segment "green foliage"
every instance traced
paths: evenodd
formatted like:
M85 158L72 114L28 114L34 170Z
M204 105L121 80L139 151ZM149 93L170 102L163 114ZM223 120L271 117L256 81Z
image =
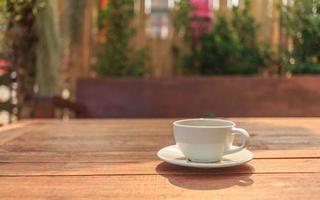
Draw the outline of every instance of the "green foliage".
M110 7L106 7L108 8L105 10L99 10L98 15L98 27L100 30L104 28L109 17L110 13Z
M108 9L104 11L100 11L99 16L99 26L101 31L106 28L106 40L101 46L98 53L97 58L97 63L94 67L98 75L103 76L143 76L148 72L146 66L147 53L147 49L145 48L135 51L130 47L130 40L134 32L131 26L131 22L134 15L133 6L133 0L110 0L108 3Z
M203 35L201 39L201 43L197 51L198 73L206 75L223 74L255 74L259 73L259 69L268 65L270 61L271 55L270 48L266 45L260 45L257 40L256 33L258 26L253 17L249 13L250 1L246 0L244 9L240 9L237 7L233 7L231 20L227 20L226 16L218 16L212 31Z
M31 104L31 99L34 93L33 89L36 77L36 46L38 43L38 35L36 31L36 21L35 16L39 7L37 0L9 0L5 1L1 1L2 10L1 15L5 22L5 31L2 48L7 60L11 63L10 67L18 73L18 85L19 83L18 92L18 104L19 116L23 109L24 108Z
M214 114L211 112L205 112L202 117L203 118L214 118Z
M6 0L0 0L0 52L2 52L4 47L4 39L6 27Z
M256 33L258 25L253 17L249 14L250 5L250 1L246 0L244 8L233 7L231 19L224 16L217 16L213 30L207 33L202 36L200 44L196 46L190 42L192 40L191 36L191 31L189 25L189 14L192 8L179 5L182 10L178 16L188 20L180 22L180 25L174 25L179 30L186 30L184 37L191 45L189 54L182 56L180 63L182 67L182 74L189 74L213 75L218 74L257 74L261 68L269 65L271 61L271 51L268 45L258 43ZM184 0L182 5L188 2L188 0Z
M281 6L281 11L282 14L281 19L281 23L284 28L286 34L291 38L292 42L292 49L288 49L285 46L282 50L282 54L281 59L285 68L293 73L320 73L320 14L319 16L320 8L320 0L306 1L299 0L295 0L292 5Z
M187 42L191 43L192 37L191 31L190 22L189 16L193 8L189 1L190 0L180 0L177 4L176 6L177 8L171 15L172 22L176 32L177 32L180 37L182 37L185 42Z
M31 92L31 88L33 85L35 77L36 47L38 40L38 35L36 32L35 14L34 10L38 5L36 0L14 0L6 2L6 12L5 14L7 22L6 30L6 34L4 39L6 43L5 45L6 47L5 51L9 54L9 59L13 66L14 70L18 71L21 80L26 81L23 85L25 87L29 87L24 90Z
M209 33L203 35L201 39L201 45L198 51L197 57L199 64L199 74L219 74L230 73L239 68L233 66L238 64L237 62L241 57L241 53L242 47L239 40L236 35L232 30L228 22L224 17L219 17L217 20L213 31Z
M39 12L40 9L45 7L45 0L0 0L0 9L2 16L8 17L10 16L13 20L17 21L22 20L23 16L23 11L27 5L33 5L30 11L31 11L30 14L35 15ZM8 9L9 7L9 11Z
M174 71L175 74L192 74L195 70L194 71L195 65L195 47L192 41L192 30L190 26L190 14L192 11L194 9L189 0L181 0L175 5L176 9L171 12L171 18L176 36L177 37L182 39L183 45L179 44L179 41L173 41L172 50L174 62L175 62Z

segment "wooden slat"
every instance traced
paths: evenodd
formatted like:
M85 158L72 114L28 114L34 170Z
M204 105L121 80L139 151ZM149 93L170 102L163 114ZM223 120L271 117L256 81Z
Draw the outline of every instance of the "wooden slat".
M38 152L34 152L0 152L0 163L7 162L12 162L16 163L23 162L33 162L58 163L87 162L110 162L108 163L117 162L115 163L124 162L138 162L155 161L159 160L156 156L157 151L121 151L99 152L44 152L46 151ZM320 158L320 150L305 149L307 150L261 150L253 151L255 159L282 159L289 158L287 159L316 158Z
M255 160L256 159L269 159L267 158L275 159L277 158L282 159L286 158L290 159L295 158L320 158L320 150L318 149L293 149L291 150L259 150L253 151Z
M158 120L91 120L87 121L83 120L66 122L58 121L42 121L41 125L36 124L28 127L31 130L26 134L22 134L25 130L21 129L19 137L15 136L9 140L2 141L0 152L91 152L128 151L133 152L156 151L164 146L174 143L171 127L172 119L162 119ZM242 127L248 130L252 136L249 148L253 150L276 150L299 149L320 149L320 118L296 118L290 119L284 118L276 119L272 118L244 119L232 119ZM13 132L7 131L5 135L14 135Z
M128 174L126 175L139 174L185 174L234 174L257 173L311 173L320 172L320 159L259 159L252 161L247 165L236 167L220 169L205 169L207 170L182 167L172 165L159 161L131 163L109 163L108 161L104 162L60 163L0 163L0 176L10 176L21 175L25 176L30 175L121 175Z
M262 174L227 176L205 175L178 175L164 176L160 175L104 176L85 176L63 177L4 177L0 179L0 190L1 198L8 199L92 199L114 199L118 200L137 199L173 199L177 200L194 199L208 200L217 199L245 199L249 200L254 199L298 199L319 200L320 174L316 174Z

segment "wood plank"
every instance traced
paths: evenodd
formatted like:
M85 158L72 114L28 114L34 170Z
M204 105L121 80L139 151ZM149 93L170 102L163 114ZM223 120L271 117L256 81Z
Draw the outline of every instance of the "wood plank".
M127 163L129 162L121 163L97 162L65 163L0 163L0 176L20 176L53 175L134 175L139 174L143 175L148 174L232 174L265 173L313 173L320 172L320 159L258 159L252 161L246 165L235 167L216 169L206 169L208 170L181 167L168 164L160 161L141 162Z
M269 158L274 159L278 158L281 159L286 158L290 159L295 158L320 158L320 150L316 149L295 149L293 150L257 150L253 151L255 160L256 159L267 159Z
M56 199L115 199L119 200L136 199L176 199L174 200L199 199L209 200L216 199L284 199L299 199L318 200L320 193L320 173L314 174L262 174L244 175L228 176L206 175L175 175L165 176L159 175L105 176L82 176L60 177L24 177L4 177L0 178L0 190L1 198L8 199L47 199L51 198Z
M116 163L123 162L144 162L155 161L159 160L156 156L157 151L121 151L99 152L44 152L46 151L36 152L31 151L29 152L0 152L0 163L7 162L12 162L16 163L25 162L43 162L48 163L52 162L63 163L70 162L68 163L77 162L118 162ZM253 151L255 159L281 159L288 158L286 159L316 158L320 158L320 150L314 150L308 149L306 150L259 150Z
M16 138L21 136L28 131L30 131L34 130L34 127L31 127L31 125L34 125L39 123L35 120L36 121L30 120L26 120L18 123L15 123L1 127L0 128L0 146Z
M49 121L37 120L31 119L33 120L23 120L13 123L3 126L0 127L0 133L10 130L20 128L34 124L36 124L40 122L41 121L45 123L50 123Z
M129 120L125 119L121 120L73 120L66 122L55 120L42 120L40 125L36 125L30 126L30 131L17 137L12 138L1 145L0 152L79 152L140 151L156 151L164 146L174 143L171 127L171 123L175 119ZM240 118L233 119L242 127L248 130L251 134L251 142L249 148L253 150L260 150L269 149L273 150L300 149L320 149L320 118L250 118L246 119ZM7 135L12 132L8 131Z

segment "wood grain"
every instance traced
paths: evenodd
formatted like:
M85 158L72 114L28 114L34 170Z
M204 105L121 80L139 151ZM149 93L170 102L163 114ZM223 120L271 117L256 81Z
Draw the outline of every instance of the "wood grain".
M142 120L82 120L65 122L59 121L45 121L40 126L34 125L30 126L31 131L18 137L13 140L3 142L0 151L9 152L88 152L143 151L155 151L167 145L174 143L171 127L172 119L149 120L146 119ZM320 148L320 118L278 118L258 118L238 119L233 119L239 126L248 130L252 137L249 148L253 150L318 149ZM9 135L10 131L4 133Z
M250 148L254 153L254 159L246 165L231 168L206 170L181 167L170 165L160 161L156 156L156 152L164 146L174 144L171 125L174 119L145 119L73 120L69 121L51 120L41 120L18 123L9 127L0 129L0 197L7 199L99 199L103 198L114 199L269 199L320 199L320 118L233 118L237 125L248 130L251 135Z
M157 151L144 151L121 151L99 152L48 152L44 151L36 152L0 152L0 163L8 163L12 162L16 163L23 162L34 162L41 163L60 162L64 163L66 162L70 163L75 162L79 163L84 162L96 162L109 163L116 162L114 163L138 162L142 162L158 160L156 156ZM256 159L286 159L320 158L320 151L313 149L302 150L253 150L255 160Z
M239 167L224 168L218 169L210 169L208 170L189 168L170 165L160 161L132 163L95 162L69 163L71 162L59 163L0 163L0 176L23 176L32 175L30 176L39 175L134 175L139 174L143 175L148 174L237 174L260 173L320 173L320 159L260 159L251 161L248 165L244 165Z
M1 198L8 199L115 199L119 200L138 199L202 199L206 200L219 199L247 199L251 200L262 199L268 200L273 199L298 199L319 200L320 174L254 174L252 175L235 175L227 176L205 175L173 175L169 176L153 175L108 176L85 176L51 177L6 177L0 179L0 190Z
M37 121L31 121L27 120L22 122L11 124L6 126L0 127L0 146L7 142L8 142L20 136L29 131L35 130L34 129L34 127L29 127L32 125L38 124L37 123Z

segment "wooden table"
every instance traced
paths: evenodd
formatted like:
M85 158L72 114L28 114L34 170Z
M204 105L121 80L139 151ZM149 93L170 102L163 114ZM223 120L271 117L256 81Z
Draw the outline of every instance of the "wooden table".
M0 198L8 198L27 199L31 198L76 199L98 199L102 198L117 199L246 199L320 199L320 118L233 118L239 127L247 129L252 136L250 148L254 153L254 159L246 165L231 168L210 170L185 168L171 165L162 162L156 157L156 153L160 148L174 143L171 128L172 119L101 120L74 120L66 122L52 120L24 121L0 129Z

